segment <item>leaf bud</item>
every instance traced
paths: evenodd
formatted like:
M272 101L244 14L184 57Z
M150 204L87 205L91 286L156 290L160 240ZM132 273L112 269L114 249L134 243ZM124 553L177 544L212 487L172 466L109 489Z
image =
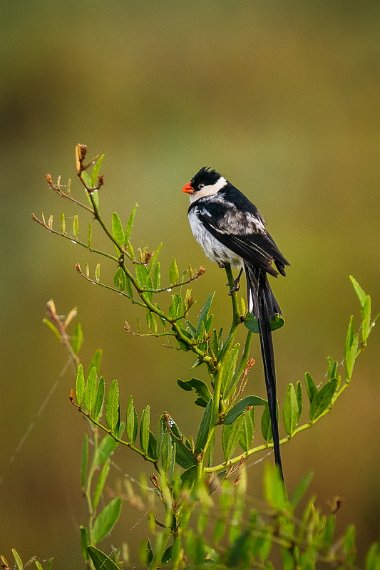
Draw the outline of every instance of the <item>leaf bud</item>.
M80 174L81 173L83 169L82 164L84 159L85 159L87 152L87 146L82 144L77 144L76 147L75 151L76 157L76 169L78 174Z

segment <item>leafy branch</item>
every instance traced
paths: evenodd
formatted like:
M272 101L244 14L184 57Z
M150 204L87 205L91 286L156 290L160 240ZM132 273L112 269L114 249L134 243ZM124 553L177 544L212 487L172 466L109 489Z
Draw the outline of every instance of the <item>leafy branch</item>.
M128 448L150 464L155 470L152 481L165 509L165 522L156 524L165 529L158 536L156 546L148 548L148 562L152 565L171 559L174 565L181 560L181 532L190 516L183 494L186 489L198 497L206 480L217 475L220 482L237 470L241 473L248 458L273 447L269 414L266 400L257 395L245 394L248 377L254 367L251 348L255 326L242 301L240 307L236 291L231 293L231 320L227 335L213 326L214 318L211 311L215 293L210 294L194 316L195 299L189 286L205 273L203 266L195 272L190 266L180 274L175 258L166 270L168 282L162 286L161 246L154 250L134 247L132 236L137 208L133 209L125 224L115 211L108 225L101 212L99 194L104 192L105 178L100 173L104 155L100 155L86 163L87 148L83 145L76 145L76 170L88 203L83 202L72 195L70 185L62 186L59 178L55 184L49 174L46 178L49 186L55 193L91 215L86 240L80 237L78 213L74 215L70 231L64 213L57 228L52 217L33 215L33 220L51 233L63 237L114 264L115 272L112 284L101 281L101 263L96 263L94 273L76 263L76 269L83 279L119 294L146 312L146 331L136 332L127 322L125 328L131 334L172 337L180 350L193 353L196 358L193 368L205 364L208 382L195 377L177 380L179 388L196 394L195 404L204 409L197 432L194 436L185 435L168 411L162 413L157 430L152 430L149 404L138 414L131 396L124 412L119 397L119 384L115 378L109 384L100 373L100 357L95 355L86 370L78 358L83 336L81 325L77 324L71 339L67 330L77 313L72 310L66 318L57 315L53 301L49 302L46 323L67 349L76 371L75 387L70 394L71 403L90 423L94 450L90 461L89 440L85 438L82 457L82 485L89 512L89 524L81 529L82 545L85 560L90 567L103 556L93 549L113 528L120 514L121 503L114 499L99 513L99 503L109 471L112 453L118 445ZM354 318L350 318L344 349L344 365L329 357L325 382L319 384L307 371L303 382L289 383L281 409L285 435L281 440L281 445L311 427L328 414L351 382L356 361L366 346L368 338L377 318L371 316L371 298L351 276L351 281L360 305L361 319L359 327L355 329ZM114 251L102 250L93 246L93 223L98 224L108 239ZM213 458L220 431L224 461L215 463ZM237 330L244 321L247 325L244 343L236 342ZM263 442L256 443L257 414L262 409L260 424ZM226 266L226 275L231 291L235 282L231 266ZM308 419L300 424L301 415L308 406ZM280 540L285 551L290 551L291 545Z

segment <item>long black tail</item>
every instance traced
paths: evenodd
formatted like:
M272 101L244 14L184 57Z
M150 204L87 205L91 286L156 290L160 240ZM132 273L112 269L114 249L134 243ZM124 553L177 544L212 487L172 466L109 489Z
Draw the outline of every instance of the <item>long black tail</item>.
M273 343L272 340L271 321L276 315L281 313L280 308L275 298L271 288L265 271L251 266L247 262L245 267L247 279L248 297L249 309L258 320L262 357L263 361L268 404L272 430L275 462L279 469L282 479L284 480L280 450L277 405L275 364Z

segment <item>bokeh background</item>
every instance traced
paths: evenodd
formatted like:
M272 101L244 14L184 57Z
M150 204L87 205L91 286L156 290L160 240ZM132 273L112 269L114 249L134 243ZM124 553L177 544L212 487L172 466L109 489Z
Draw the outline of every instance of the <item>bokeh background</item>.
M96 261L66 241L55 238L31 221L31 211L73 215L75 210L48 191L42 177L47 173L74 178L74 144L87 143L91 154L106 152L106 184L100 197L107 216L115 209L126 217L136 201L140 204L135 234L138 245L164 243L164 260L176 257L180 266L205 264L208 273L192 289L200 300L215 288L219 324L227 321L229 308L224 275L207 261L191 236L186 217L187 201L179 189L205 163L223 172L259 206L274 237L292 264L287 277L274 284L287 320L286 328L275 335L280 391L283 395L287 382L301 379L306 369L322 380L328 354L341 359L348 317L358 306L347 276L352 273L373 297L375 309L379 309L379 63L380 11L378 2L218 1L189 2L37 0L33 2L2 2L0 25L1 198L1 372L0 549L5 555L15 546L23 556L55 557L55 568L82 568L77 525L86 521L79 479L80 446L85 425L66 398L74 379L69 371L60 378L67 357L42 323L46 301L52 297L63 314L76 305L85 331L84 359L100 345L105 350L103 370L107 378L117 377L121 382L124 401L131 392L139 408L150 402L154 422L165 409L181 420L182 430L191 433L199 419L190 395L177 389L176 378L189 378L192 357L162 348L160 340L132 338L122 331L124 319L135 323L139 314L120 297L87 284L75 273L74 262ZM350 522L357 523L360 554L379 534L380 487L379 436L380 383L378 370L379 333L375 329L366 353L360 358L353 383L330 416L282 449L290 490L310 470L315 474L311 488L326 511L327 501L337 495L345 498L338 521L339 529ZM128 540L134 553L145 529L144 514L128 509L109 544ZM119 452L115 459L120 469L111 481L137 475L146 468L129 453ZM250 494L260 496L262 465L250 466ZM254 391L263 393L260 365L253 373ZM40 408L57 380L58 384L44 410ZM19 442L29 433L18 453Z

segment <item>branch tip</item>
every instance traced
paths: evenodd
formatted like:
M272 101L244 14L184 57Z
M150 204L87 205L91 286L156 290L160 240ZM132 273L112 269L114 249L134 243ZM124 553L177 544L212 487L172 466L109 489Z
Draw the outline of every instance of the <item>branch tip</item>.
M78 176L82 172L83 168L82 164L86 156L87 152L87 146L83 144L77 144L75 148L76 160L76 168Z

